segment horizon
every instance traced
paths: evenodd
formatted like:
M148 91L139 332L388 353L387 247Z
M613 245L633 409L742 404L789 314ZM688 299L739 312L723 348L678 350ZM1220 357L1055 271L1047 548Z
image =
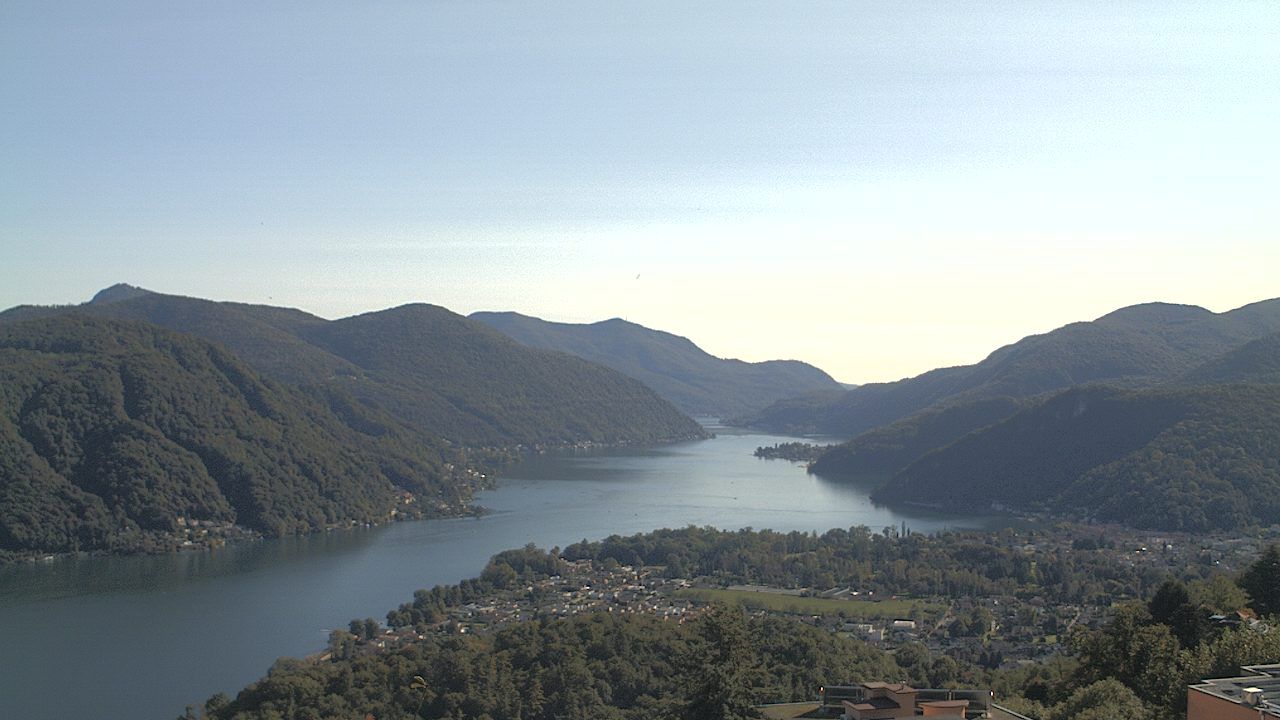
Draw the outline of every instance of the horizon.
M294 307L331 319L421 301L459 312L513 311L555 322L592 322L614 317L688 338L718 358L804 360L846 383L880 382L976 361L1020 338L1145 302L1189 304L1220 312L1279 295L1280 219L1271 196L1280 155L1280 59L1274 52L1280 5L1259 3L883 6L840 3L599 6L584 1L525 5L428 3L396 7L224 5L188 8L155 1L112 4L12 2L0 10L0 87L12 101L0 124L7 139L0 181L0 306L77 303L121 278L156 292Z
M118 282L101 288L79 302L52 304L56 306L74 306L88 303L100 292L120 286L156 294L220 302L273 306L297 310L330 321L388 310L409 305L420 304L434 305L464 317L480 312L497 313L512 313L551 323L575 325L590 325L617 320L632 323L648 330L672 334L690 341L700 349L720 359L759 362L773 360L800 360L828 373L838 382L845 385L859 385L892 382L915 377L924 372L935 369L976 364L1000 348L1013 344L1027 337L1052 331L1070 323L1094 321L1115 311L1145 305L1169 305L1203 309L1218 315L1252 305L1280 299L1276 297L1256 299L1233 307L1217 310L1197 304L1154 300L1113 308L1095 317L1075 319L1063 324L1014 338L990 348L978 358L972 361L926 368L919 373L892 378L868 380L848 380L840 377L826 368L801 358L778 356L749 359L717 354L704 347L698 339L663 328L650 326L617 316L583 321L565 321L536 316L518 310L480 309L463 312L426 300L413 301L385 307L363 309L347 314L330 316L315 312L305 307L289 305L281 305L270 302L256 302L230 298L205 298L177 292L166 292L126 282ZM7 310L17 306L0 309Z

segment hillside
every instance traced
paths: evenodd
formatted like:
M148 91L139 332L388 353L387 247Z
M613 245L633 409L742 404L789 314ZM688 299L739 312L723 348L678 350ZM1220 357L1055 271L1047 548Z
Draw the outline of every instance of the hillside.
M526 347L483 324L431 305L409 305L309 327L300 332L303 339L356 365L383 382L346 381L353 393L378 401L396 415L430 431L494 443L650 442L704 436L701 427L640 383L613 370L567 354Z
M1280 332L1250 342L1189 372L1178 379L1179 384L1248 383L1280 384Z
M879 502L907 502L982 510L995 506L1041 510L1153 528L1200 531L1280 522L1280 385L1223 385L1134 391L1095 386L1068 390L915 461L874 495Z
M78 312L112 318L150 322L222 344L266 376L291 385L337 389L374 402L421 431L471 446L643 442L705 436L701 427L640 384L616 372L567 355L528 348L479 323L434 306L414 305L332 321L289 308L213 301L154 293L127 286L112 286L83 306L57 308L18 307L0 314L0 322Z
M469 316L530 347L562 351L612 368L642 382L686 413L719 417L729 417L757 411L780 399L815 393L834 393L842 387L822 370L799 361L779 360L752 363L712 356L686 338L615 318L591 324L554 323L512 312L478 312Z
M298 391L267 381L226 350L202 340L149 325L65 313L56 317L0 324L0 550L49 551L148 548L188 520L235 523L275 536L310 531L335 524L386 520L397 503L400 487L418 495L409 512L429 514L461 508L470 490L453 477L457 455L445 443L414 431L334 390Z
M1154 303L1123 308L1091 322L1074 323L1045 334L1031 336L999 349L976 365L940 369L896 382L863 385L833 398L784 400L741 420L744 424L780 432L815 432L852 437L895 421L939 403L959 403L998 397L1025 398L1097 381L1132 388L1148 387L1173 379L1245 343L1280 331L1280 299L1257 303L1220 314L1192 306Z
M327 382L337 376L359 377L364 374L359 368L320 348L314 347L297 336L302 328L329 322L324 319L296 309L209 300L155 293L124 284L119 284L98 292L87 304L77 306L45 307L22 306L0 313L0 321L47 317L71 311L95 316L152 323L175 331L189 333L225 346L260 372L274 379L291 384L313 384Z
M905 418L862 434L844 444L835 446L823 453L809 468L811 473L827 476L888 476L906 467L930 451L943 447L976 430L994 424L1011 416L1027 403L1007 397L996 397L966 402L960 402L928 408Z

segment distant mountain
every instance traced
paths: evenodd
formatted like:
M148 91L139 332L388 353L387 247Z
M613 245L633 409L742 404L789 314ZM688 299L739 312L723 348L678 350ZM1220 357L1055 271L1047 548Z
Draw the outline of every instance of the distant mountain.
M308 327L299 334L307 341L362 368L371 377L390 381L370 383L346 380L353 392L379 402L397 415L429 430L499 443L649 442L704 436L702 428L642 384L611 369L567 354L526 347L485 325L435 306L410 305Z
M1280 522L1280 385L1220 385L1131 391L1099 386L1070 389L916 460L876 492L875 499L886 502L909 502L980 511L996 506L1041 510L1153 528L1200 531Z
M151 294L151 292L145 289L123 283L119 283L99 291L89 302L89 304L99 304L122 301L144 296Z
M744 424L780 432L816 432L851 437L904 418L933 405L965 403L992 398L1027 398L1097 381L1130 388L1150 387L1173 379L1247 342L1280 331L1280 298L1217 314L1199 307L1156 303L1123 308L1091 322L1074 323L1042 335L1035 335L999 349L976 365L940 369L895 382L864 385L834 397L783 400L743 420Z
M65 313L52 317L0 324L0 549L38 551L141 549L187 520L234 522L275 536L310 531L336 524L385 520L400 499L399 488L417 494L414 509L430 515L466 504L470 490L454 473L460 456L444 442L414 430L334 389L296 390L265 379L225 349L198 338L147 324Z
M213 301L154 293L127 286L114 286L98 294L90 303L72 308L18 307L0 314L0 322L55 315L73 311L99 316L148 322L223 344L266 376L294 385L336 388L382 407L420 430L464 445L505 446L520 444L552 444L648 442L706 436L700 426L637 382L607 368L568 355L527 348L484 325L435 306L415 305L333 321L288 308Z
M843 388L822 370L799 361L781 360L752 363L712 356L686 338L615 318L591 324L571 324L550 322L512 312L477 312L468 317L491 326L529 347L562 351L612 368L640 381L688 414L727 417L758 411L778 399L814 393L835 393Z

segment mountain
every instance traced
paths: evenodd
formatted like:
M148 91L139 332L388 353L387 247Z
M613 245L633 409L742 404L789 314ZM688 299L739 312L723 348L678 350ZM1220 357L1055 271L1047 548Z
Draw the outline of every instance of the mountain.
M304 328L329 322L324 319L299 310L260 305L214 301L155 293L124 284L119 284L100 291L85 305L52 307L20 306L0 313L0 322L53 316L72 311L96 316L151 323L176 331L189 333L223 345L245 360L257 370L276 380L295 385L326 383L338 376L359 377L364 375L359 368L320 348L315 348L297 335Z
M1280 298L1217 314L1195 306L1154 303L1123 308L1091 322L1074 323L1045 334L1031 336L996 350L979 364L939 369L896 382L863 385L835 397L784 400L740 421L745 424L779 432L816 432L853 437L941 403L961 403L1000 397L1029 398L1074 386L1097 382L1132 388L1149 387L1173 379L1247 342L1280 331Z
M442 441L416 431L334 389L297 390L268 381L227 350L203 340L145 324L63 312L57 316L0 324L0 549L34 551L143 548L189 521L232 522L273 535L312 531L336 524L385 520L397 506L406 510L400 490L415 493L414 513L434 514L466 503L470 490L454 473L458 454Z
M810 473L826 476L888 476L906 467L929 451L945 446L974 431L1004 420L1029 403L1023 400L1001 396L965 402L958 402L931 407L892 423L866 432L844 444L833 446L809 466Z
M1038 510L1160 529L1198 531L1280 523L1280 385L1213 385L1136 390L1097 386L1073 388L927 454L897 474L873 496L877 501L917 503L983 511L994 506Z
M1189 372L1177 381L1182 384L1249 383L1280 384L1280 332L1250 342Z
M56 315L72 311L104 317L148 322L222 344L266 376L291 385L337 389L378 405L421 431L469 446L645 442L706 436L701 427L639 383L612 370L563 354L528 348L479 323L434 306L414 305L332 321L294 309L197 299L150 292L128 286L114 286L98 294L90 303L72 308L19 307L0 313L0 323Z
M688 414L728 417L757 411L780 399L814 393L834 393L842 387L822 370L799 361L779 360L753 363L712 356L686 338L615 318L591 324L571 324L550 322L512 312L478 312L468 316L492 327L530 347L562 351L610 367L642 382Z
M526 347L483 324L432 305L410 305L308 327L299 334L310 343L356 365L381 382L345 381L354 393L375 400L399 416L425 429L496 443L650 442L704 436L697 424L639 382L606 367L567 354Z
M118 283L100 291L89 301L89 304L99 304L122 301L144 296L151 294L148 290L138 287L122 283Z

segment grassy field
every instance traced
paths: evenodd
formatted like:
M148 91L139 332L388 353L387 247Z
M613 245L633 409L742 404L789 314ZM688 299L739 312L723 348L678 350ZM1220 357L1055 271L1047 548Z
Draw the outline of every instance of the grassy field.
M945 608L936 604L911 599L879 600L861 600L827 599L812 597L799 597L772 593L722 589L700 589L680 590L676 596L700 602L717 602L742 605L748 608L809 615L841 615L851 618L880 619L904 619L910 617L912 609L918 607L925 617L940 617Z

